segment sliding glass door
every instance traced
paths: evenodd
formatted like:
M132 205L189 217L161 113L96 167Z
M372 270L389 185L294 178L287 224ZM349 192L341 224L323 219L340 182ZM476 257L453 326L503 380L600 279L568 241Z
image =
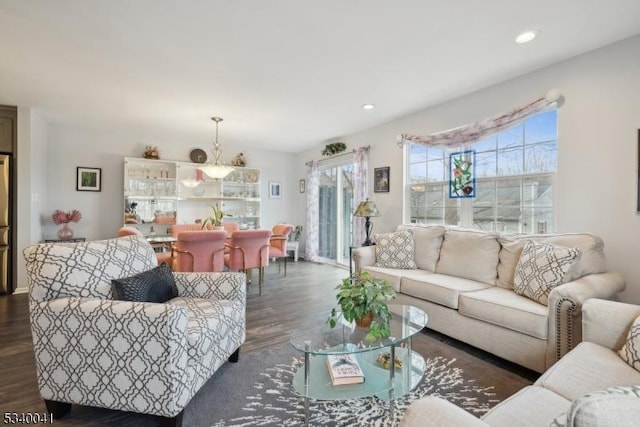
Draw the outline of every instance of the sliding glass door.
M352 239L352 221L354 209L353 202L353 182L354 164L339 165L341 166L321 168L319 172L319 248L318 255L326 261L347 265L349 261L349 249Z

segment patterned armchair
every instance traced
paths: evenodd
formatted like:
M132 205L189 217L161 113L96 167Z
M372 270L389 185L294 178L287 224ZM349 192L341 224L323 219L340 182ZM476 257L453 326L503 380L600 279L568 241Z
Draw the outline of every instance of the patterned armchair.
M244 273L173 273L179 295L165 303L119 301L111 299L111 280L132 276L156 267L157 263L153 250L143 237L129 236L115 239L82 243L37 244L25 248L29 293L30 319L34 345L39 388L48 410L56 419L69 412L72 404L100 407L162 416L164 424L180 425L184 408L199 389L226 360L238 361L240 345L245 341L246 282Z

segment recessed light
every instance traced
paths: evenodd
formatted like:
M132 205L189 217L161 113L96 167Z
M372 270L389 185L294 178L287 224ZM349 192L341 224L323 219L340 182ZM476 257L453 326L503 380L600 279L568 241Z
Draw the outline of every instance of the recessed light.
M539 33L539 30L530 30L522 33L518 35L515 39L516 43L522 44L527 43L535 39Z
M363 103L362 108L366 110L371 110L375 108L376 107L372 104L364 104Z

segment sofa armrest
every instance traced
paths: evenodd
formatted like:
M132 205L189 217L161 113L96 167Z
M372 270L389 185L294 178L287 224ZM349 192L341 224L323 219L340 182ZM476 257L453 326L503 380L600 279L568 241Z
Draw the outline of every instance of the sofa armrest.
M418 399L407 408L399 427L421 427L426 426L449 427L457 427L461 426L470 427L486 427L490 426L463 409L443 399L432 396Z
M354 271L358 274L360 273L363 266L373 266L375 262L375 246L365 246L361 247L352 249L352 258L354 262Z
M109 396L138 396L134 399L124 399L116 405L120 410L174 416L184 407L183 397L189 394L189 385L184 379L188 361L187 342L187 313L185 309L168 304L163 304L68 297L31 304L31 326L40 393L44 399L100 407L110 406L101 400Z
M549 320L547 360L547 367L558 360L578 344L582 339L581 315L583 302L591 298L612 299L625 288L625 282L620 274L612 272L592 274L561 285L553 289L549 296L548 305Z
M173 272L179 296L210 299L229 300L235 300L242 301L244 306L246 303L246 276L244 273L232 272Z
M640 314L640 305L636 305L612 301L597 299L590 299L584 303L582 310L583 339L606 347L615 350L620 349L626 340L630 327L633 322Z

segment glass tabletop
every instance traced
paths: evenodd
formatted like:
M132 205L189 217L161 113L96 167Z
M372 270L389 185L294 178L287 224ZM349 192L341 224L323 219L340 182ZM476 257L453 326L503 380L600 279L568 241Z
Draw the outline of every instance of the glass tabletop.
M336 354L366 352L396 344L406 340L420 331L427 325L428 317L424 311L416 307L405 305L399 305L389 304L389 310L392 315L390 323L391 335L386 338L372 341L364 340L369 328L356 327L354 323L346 322L340 315L336 328L330 328L324 320L295 331L290 340L290 344L297 350L313 354Z

